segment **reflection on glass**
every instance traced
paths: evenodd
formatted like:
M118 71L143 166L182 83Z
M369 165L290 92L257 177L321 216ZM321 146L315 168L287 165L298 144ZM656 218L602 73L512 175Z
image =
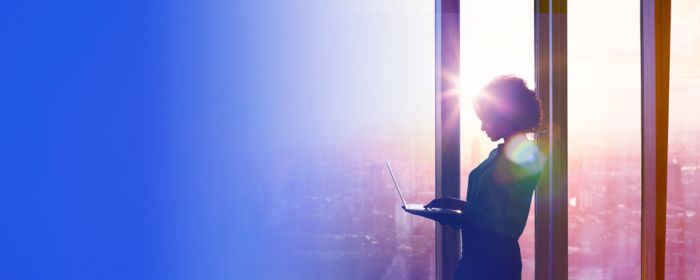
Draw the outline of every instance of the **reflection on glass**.
M641 112L640 73L639 1L597 1L568 1L568 104L569 186L568 227L569 279L640 279L641 195L641 140L640 116Z
M474 112L472 101L475 95L494 78L501 75L514 75L524 79L528 84L529 88L534 89L534 47L533 10L532 3L527 1L502 0L490 1L461 0L460 30L461 34L461 62L460 77L461 99L461 199L466 199L467 177L470 171L486 158L488 154L497 144L490 141L481 130L481 122ZM519 241L522 255L522 279L534 279L534 206L532 206L526 227Z
M673 0L672 5L670 79L669 147L668 166L667 224L666 233L666 279L700 279L700 223L700 147L700 118L697 111L697 105L700 101L700 28L700 2L685 0Z

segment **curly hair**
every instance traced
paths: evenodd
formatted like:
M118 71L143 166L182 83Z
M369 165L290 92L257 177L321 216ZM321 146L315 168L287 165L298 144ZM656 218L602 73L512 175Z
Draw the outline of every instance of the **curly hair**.
M509 125L512 132L532 132L538 128L542 119L541 104L535 92L527 87L526 83L523 79L513 76L499 76L484 87L482 93L477 96L474 105L475 110L480 119L491 118Z

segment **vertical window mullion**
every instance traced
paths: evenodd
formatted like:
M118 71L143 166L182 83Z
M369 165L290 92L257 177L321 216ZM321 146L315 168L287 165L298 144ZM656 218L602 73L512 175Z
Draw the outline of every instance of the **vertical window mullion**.
M667 176L668 135L670 43L670 1L656 0L641 0L641 46L642 74L642 220L641 257L642 279L664 279L665 255Z
M460 108L458 83L459 79L459 67L460 59L459 0L435 0L435 86L436 128L435 191L436 197L452 197L459 198L460 194ZM458 231L447 226L436 225L436 271L438 280L452 279L456 269L460 253L460 236Z
M534 0L535 54L535 69L536 91L543 104L543 127L536 137L540 150L545 154L545 163L543 175L535 195L535 268L536 279L566 279L568 273L567 188L568 183L567 168L567 28L566 0Z

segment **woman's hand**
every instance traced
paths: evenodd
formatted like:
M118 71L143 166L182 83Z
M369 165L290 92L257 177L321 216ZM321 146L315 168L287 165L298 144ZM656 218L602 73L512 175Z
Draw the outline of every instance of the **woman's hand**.
M429 203L424 206L427 208L444 208L456 210L461 210L466 206L466 202L464 201L449 197L441 197L443 198L438 198L433 200Z

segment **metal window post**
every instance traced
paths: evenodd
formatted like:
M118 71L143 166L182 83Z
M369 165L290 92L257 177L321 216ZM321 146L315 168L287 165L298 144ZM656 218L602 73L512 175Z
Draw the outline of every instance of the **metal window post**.
M642 80L642 211L642 231L641 246L642 279L664 279L666 218L668 134L669 92L670 42L670 21L671 17L670 6L671 0L641 0L641 42Z
M436 197L452 197L459 198L460 194L460 112L459 91L460 37L459 18L460 14L459 5L459 0L435 0L435 100L436 116L435 121L436 127L435 131L436 135L435 186ZM436 271L438 280L448 280L453 278L460 254L460 233L450 227L436 224Z
M568 204L567 143L567 19L565 0L534 0L535 58L536 91L542 103L543 115L543 129L536 135L539 148L545 155L545 164L541 180L535 192L535 279L568 279L568 232L567 223L568 215L567 208Z

